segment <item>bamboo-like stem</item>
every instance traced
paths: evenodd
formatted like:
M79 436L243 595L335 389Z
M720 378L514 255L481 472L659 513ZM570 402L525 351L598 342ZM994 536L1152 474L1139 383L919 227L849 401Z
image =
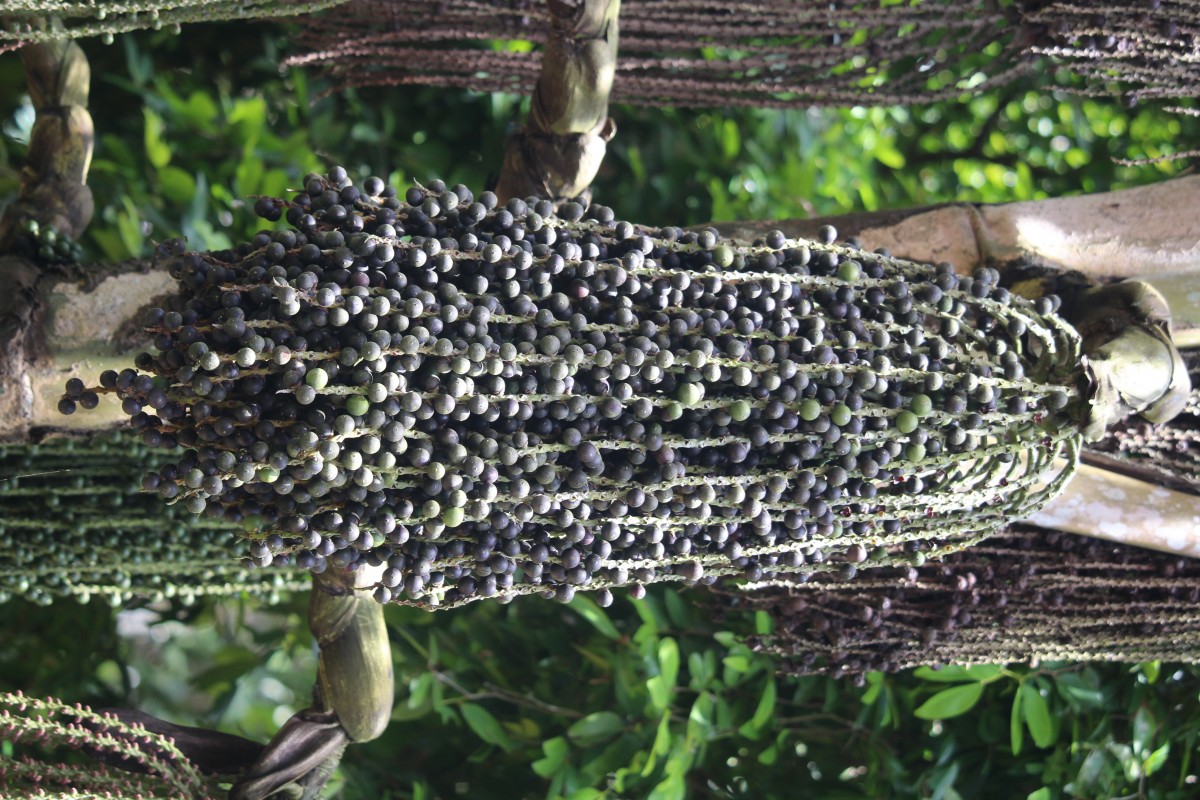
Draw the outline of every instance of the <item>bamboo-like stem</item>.
M280 729L255 762L239 778L230 793L231 800L261 800L290 785L304 791L303 797L315 797L341 760L347 744L374 740L386 730L395 697L390 645L382 606L369 595L369 586L378 581L384 566L378 565L347 574L330 571L315 575L309 611L309 626L319 646L320 655L313 707L297 713Z
M584 196L596 174L616 126L608 117L608 100L616 67L619 0L549 0L550 29L528 121L522 130L509 139L496 191L502 202L514 197L538 196L553 200Z
M91 117L87 110L90 78L89 64L81 48L71 40L35 44L22 50L21 57L26 72L31 99L37 115L31 135L27 161L22 171L20 197L5 212L0 222L0 253L12 248L22 222L35 219L42 227L54 227L61 236L77 237L90 221L94 206L86 181L92 155L94 135Z
M1044 527L1184 556L1200 557L1200 495L1169 488L1083 463L1062 494L1029 518L1032 523Z

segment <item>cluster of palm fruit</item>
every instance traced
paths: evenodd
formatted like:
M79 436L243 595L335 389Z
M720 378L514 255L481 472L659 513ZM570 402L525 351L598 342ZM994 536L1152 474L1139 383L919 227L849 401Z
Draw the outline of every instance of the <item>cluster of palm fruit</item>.
M261 571L243 563L234 555L239 549L240 526L218 519L196 519L179 506L165 506L158 497L140 492L139 476L130 470L160 467L172 456L162 449L146 447L135 435L100 435L89 440L61 439L35 444L0 444L0 603L14 596L45 605L62 596L85 602L96 597L118 606L134 598L150 599L177 598L185 603L200 596L247 593L271 602L283 591L307 588L307 576L299 570Z
M181 24L282 17L313 13L339 4L345 0L139 0L135 2L97 2L93 0L17 0L5 4L5 15L0 28L0 53L16 49L31 43L48 42L97 36L106 44L112 44L115 34L144 30L166 30L179 34Z
M246 524L252 562L323 569L383 568L376 599L436 607L535 592L567 601L580 588L610 602L609 587L668 580L709 583L724 575L759 580L779 573L852 575L864 567L920 561L978 540L1053 496L1070 472L1051 466L1057 456L1075 462L1081 390L1077 336L1056 314L1052 297L1032 302L1010 295L991 270L958 277L948 265L921 265L839 243L828 226L818 241L788 240L778 232L750 244L722 240L711 230L650 229L617 220L609 207L498 199L436 182L399 193L376 177L356 185L337 167L325 175L311 175L293 200L258 199L256 213L291 227L261 234L231 252L187 253L178 241L160 246L157 260L180 280L179 305L152 311L145 323L157 353L140 355L134 369L104 373L97 388L69 382L60 410L94 406L103 393L116 393L148 447L181 448L179 460L146 474L142 487L190 510Z
M53 225L42 225L35 219L26 219L21 222L19 235L12 249L16 253L48 265L53 264L78 263L82 260L82 247L77 241L61 233Z
M1200 597L1200 570L1194 560L1091 538L1031 528L1013 528L939 562L882 571L850 584L821 576L807 583L786 583L752 594L730 595L724 608L767 610L775 620L775 632L754 638L756 646L779 656L782 670L796 674L827 673L862 677L867 671L893 671L931 663L1004 663L1031 659L1195 662L1200 625L1195 609Z

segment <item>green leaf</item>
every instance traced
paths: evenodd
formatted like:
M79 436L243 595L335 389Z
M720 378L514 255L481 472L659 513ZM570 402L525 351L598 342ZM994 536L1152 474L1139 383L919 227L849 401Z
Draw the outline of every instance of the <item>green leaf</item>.
M116 231L92 226L87 233L99 247L107 260L112 261L121 261L137 255L128 251L125 247L120 236Z
M192 124L202 129L208 129L216 119L219 113L219 109L216 102L205 91L197 90L190 94L183 112Z
M1051 800L1052 795L1050 789L1046 787L1042 787L1028 794L1026 800Z
M122 198L123 210L119 211L117 217L117 228L121 243L132 256L140 256L143 248L144 238L141 228L141 216L130 197L125 194Z
M1092 750L1084 760L1078 773L1077 780L1083 790L1092 787L1096 782L1104 768L1107 756L1107 752L1101 749Z
M1019 692L1022 698L1022 708L1027 726L1036 745L1042 748L1050 747L1055 741L1054 731L1047 703L1035 686L1031 683L1026 682L1021 685Z
M559 771L570 751L570 747L565 738L561 737L555 737L542 743L544 757L533 762L530 766L536 774L544 778L549 778Z
M410 708L417 708L425 705L430 693L430 690L435 680L433 674L429 672L422 672L419 677L409 682L409 696L406 703Z
M577 790L568 796L568 800L600 800L604 797L603 793L596 789L590 787L586 787Z
M161 139L164 131L164 124L162 118L154 110L144 106L144 146L148 160L155 168L160 169L166 166L171 160L171 147Z
M673 638L667 637L659 641L657 649L657 665L659 674L648 679L646 685L655 714L661 713L669 706L672 692L675 688L680 662L678 646Z
M706 741L712 737L714 729L712 717L714 709L713 696L708 692L702 692L697 697L689 713L687 728L687 738L696 741Z
M904 168L906 162L903 154L899 151L892 147L891 143L879 142L873 152L874 157L881 163L893 170L899 170Z
M669 775L655 787L646 800L684 800L685 796L685 790L684 775L676 773Z
M663 595L666 612L672 626L678 629L687 629L692 627L692 606L681 597L678 592L667 590Z
M251 97L239 98L235 100L232 110L228 113L227 122L232 125L241 123L248 133L256 133L263 128L266 122L267 114L266 101L261 97Z
M769 676L763 693L751 719L739 728L739 733L751 739L757 739L762 730L771 720L774 714L776 701L776 686L774 676Z
M724 156L728 159L732 159L736 157L741 150L741 138L739 126L735 120L728 119L722 124L721 138Z
M1139 758L1144 758L1150 751L1152 738L1157 726L1152 713L1147 706L1142 705L1134 715L1132 730L1132 743L1134 754Z
M1161 666L1161 661L1157 661L1144 662L1136 666L1146 678L1149 684L1154 685L1159 677Z
M247 148L247 151L238 165L235 172L235 186L238 194L245 197L259 193L264 170L262 162L251 149Z
M597 744L610 738L624 729L625 721L623 717L611 711L599 711L588 715L569 726L567 730L567 737L584 747Z
M661 713L667 709L670 701L670 688L661 674L647 679L646 686L654 713Z
M158 170L157 175L160 192L168 201L178 205L183 205L191 202L196 189L196 182L192 175L179 167L168 165Z
M1019 687L1014 696L1010 717L1010 740L1012 753L1015 757L1020 754L1023 744L1024 728L1022 697Z
M672 688L676 685L680 664L680 655L677 642L672 637L666 637L661 640L658 647L658 660L660 672L664 676L666 683Z
M259 192L264 195L274 197L278 197L282 196L286 193L289 182L287 172L281 169L275 168L267 171L261 179L260 184Z
M921 667L914 671L914 676L926 681L955 683L969 681L980 681L995 677L1001 670L1000 665L975 665L968 667L960 665L947 665L937 670L927 667Z
M512 744L499 722L494 716L480 705L473 703L463 703L459 708L465 721L476 734L487 743L499 746L507 751L512 749Z
M982 695L983 683L972 683L945 689L935 694L913 712L916 717L928 720L944 719L958 716L967 712L976 704Z
M713 638L724 647L731 648L737 641L737 637L733 632L727 631L721 631L713 634Z
M1103 693L1096 688L1079 675L1072 673L1063 673L1056 676L1054 683L1060 694L1072 709L1078 711L1083 711L1102 708L1105 702Z
M222 654L213 665L193 678L193 683L196 687L204 690L213 691L220 687L236 683L238 679L261 664L261 658L248 650L241 650L229 649Z
M874 704L881 694L884 687L885 678L882 672L875 671L866 673L866 680L868 687L863 696L861 701L864 706L869 706Z
M1131 782L1136 781L1143 777L1141 760L1135 757L1131 747L1121 743L1108 742L1107 746L1109 750L1116 758L1123 770L1126 780Z
M953 786L961 769L958 761L951 761L941 776L936 780L932 788L933 790L930 796L930 800L945 800L949 797L949 793L953 791Z
M714 677L715 656L709 649L703 652L697 651L692 652L688 658L689 687L695 691L700 691L707 687Z
M608 617L605 611L590 598L582 594L577 594L568 606L596 628L597 631L607 638L616 640L620 638L620 634Z
M654 740L650 750L650 754L641 772L641 777L647 777L653 773L659 757L669 752L671 745L670 716L665 712L660 719Z
M1159 770L1166 761L1170 751L1170 742L1167 742L1152 753L1146 758L1143 764L1143 770L1146 776L1150 776Z
M726 656L723 660L724 665L730 670L736 673L743 673L750 669L750 661L748 656L739 654Z

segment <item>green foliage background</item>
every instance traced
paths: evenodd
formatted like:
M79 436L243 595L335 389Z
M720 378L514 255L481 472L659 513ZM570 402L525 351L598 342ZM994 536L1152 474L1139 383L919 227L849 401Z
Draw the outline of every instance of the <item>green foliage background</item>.
M642 601L622 596L606 611L584 596L566 607L530 598L433 614L389 607L398 692L394 723L381 739L350 750L334 790L344 798L571 798L1006 798L1194 798L1199 671L1170 665L1056 664L987 666L869 675L864 686L822 677L777 677L771 660L740 643L739 634L767 630L768 618L720 609L711 597L657 587ZM196 247L223 248L255 231L249 197L283 194L308 172L340 162L361 176L374 172L399 184L436 177L481 188L498 167L504 138L526 111L523 99L411 88L324 96L320 77L275 67L290 41L283 26L191 26L180 37L149 33L123 36L111 47L85 43L93 66L92 110L98 135L92 181L98 212L83 244L96 261L144 257L155 241L182 234ZM801 217L952 201L1002 202L1116 188L1159 180L1182 171L1182 162L1123 168L1112 158L1160 155L1195 143L1200 121L1015 83L995 94L921 108L738 112L615 108L620 129L596 186L596 196L626 217L650 223L695 224L712 220ZM243 601L111 611L100 606L37 608L15 602L0 606L0 687L105 705L135 706L182 723L218 727L264 740L295 710L307 705L315 663L302 596L268 609ZM0 56L0 197L13 195L30 119L17 57Z

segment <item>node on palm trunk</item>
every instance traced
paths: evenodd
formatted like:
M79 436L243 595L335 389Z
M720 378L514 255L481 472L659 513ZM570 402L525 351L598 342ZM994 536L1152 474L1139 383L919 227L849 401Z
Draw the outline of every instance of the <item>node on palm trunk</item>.
M1087 409L1077 338L1048 298L1033 302L1011 295L988 269L969 277L837 243L831 228L817 241L786 240L780 233L750 244L723 240L713 232L645 228L618 221L606 207L514 200L501 208L492 194L436 184L409 189L403 198L375 177L356 187L341 168L310 178L292 202L261 198L255 209L269 221L286 215L291 229L263 233L232 252L188 253L177 242L160 247L159 259L181 282L177 307L153 310L146 322L157 353L140 355L135 368L101 375L99 388L69 384L62 411L115 393L150 447L183 447L180 459L146 475L143 485L172 503L247 525L250 556L259 565L295 564L307 569L378 569L377 599L435 607L536 592L567 600L578 589L599 590L664 580L708 583L726 575L756 580L782 573L851 575L864 568L911 563L966 547L1041 505L1063 485L1074 462Z

